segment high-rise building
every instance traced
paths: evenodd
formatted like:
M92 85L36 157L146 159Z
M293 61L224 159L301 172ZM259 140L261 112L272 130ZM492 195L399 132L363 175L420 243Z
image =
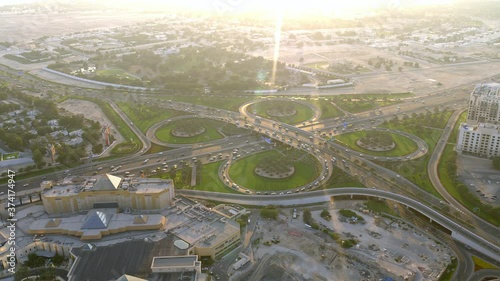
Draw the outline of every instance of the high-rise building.
M459 153L469 154L477 156L491 158L491 157L500 156L500 83L486 83L477 85L471 94L468 106L468 110L466 123L461 123L456 148Z
M468 106L467 123L469 124L473 124L476 122L481 123L485 123L500 124L500 83L486 83L484 84L478 84L475 88L471 94Z

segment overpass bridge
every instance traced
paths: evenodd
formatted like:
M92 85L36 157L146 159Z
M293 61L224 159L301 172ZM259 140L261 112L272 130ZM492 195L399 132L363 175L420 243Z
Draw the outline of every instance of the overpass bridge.
M495 260L500 260L500 249L498 241L494 244L488 241L476 234L472 231L463 227L430 207L418 201L402 195L386 191L381 190L353 187L340 188L314 191L304 193L298 193L282 195L254 195L250 196L246 195L221 193L210 192L191 190L176 190L176 194L197 198L253 206L282 205L286 206L303 205L318 203L329 202L332 196L353 196L355 195L382 198L395 201L415 210L447 229L451 232L453 238Z

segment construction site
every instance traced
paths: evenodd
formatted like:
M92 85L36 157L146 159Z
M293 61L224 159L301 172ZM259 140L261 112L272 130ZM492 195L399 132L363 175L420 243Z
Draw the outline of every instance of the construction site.
M453 258L453 252L424 229L422 230L409 223L395 217L377 215L365 209L361 201L336 202L336 207L330 206L311 208L312 218L321 226L317 231L303 222L302 213L304 209L296 208L297 217L293 218L294 209L281 209L278 221L261 219L256 222L251 242L243 250L249 261L241 262L229 269L230 280L275 281L317 280L437 280ZM339 214L339 209L347 209L355 213L358 219L347 218ZM328 207L330 216L327 221L319 214Z

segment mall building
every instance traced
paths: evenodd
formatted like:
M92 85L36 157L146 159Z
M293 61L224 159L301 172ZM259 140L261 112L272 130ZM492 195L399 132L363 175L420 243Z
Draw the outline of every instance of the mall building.
M68 177L59 182L45 181L41 184L42 192L41 197L45 211L50 214L65 214L76 213L101 208L115 208L137 210L158 210L170 206L174 197L174 183L170 180L146 178L123 178L109 174L100 176L86 177Z

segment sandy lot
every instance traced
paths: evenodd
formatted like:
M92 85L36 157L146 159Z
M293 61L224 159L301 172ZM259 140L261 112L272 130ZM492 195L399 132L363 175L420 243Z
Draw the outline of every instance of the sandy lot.
M117 142L121 142L125 140L118 131L115 126L105 115L99 107L95 104L89 101L78 100L74 99L69 99L57 105L59 108L63 108L70 112L74 114L83 114L85 118L92 120L98 121L103 127L107 125L111 125L111 132L117 141Z
M353 238L358 241L358 245L348 249L343 249L329 237L320 231L307 229L302 220L302 210L298 209L300 216L296 219L291 218L290 210L282 210L279 222L260 219L255 231L254 238L260 238L259 243L253 243L248 255L255 261L236 271L230 270L231 280L257 280L261 281L276 280L378 280L388 276L400 281L404 276L408 276L410 280L436 280L441 271L445 268L452 255L451 251L421 231L402 221L379 217L358 211L359 202L351 201L339 201L334 208L347 208L351 209L364 218L365 223L350 224L338 214L338 209L329 209L332 218L329 222L321 218L319 208L311 213L316 222L334 230L343 239ZM281 242L269 246L263 245L264 241L271 241L273 237L278 238ZM247 276L244 272L251 272Z
M0 17L0 33L3 41L27 41L44 36L50 36L101 28L112 28L132 24L146 20L160 17L160 14L148 14L132 12L114 11L97 11L81 13L74 12L58 14L51 12L35 14L17 15L2 14ZM46 10L53 11L57 10L58 3L52 0Z

